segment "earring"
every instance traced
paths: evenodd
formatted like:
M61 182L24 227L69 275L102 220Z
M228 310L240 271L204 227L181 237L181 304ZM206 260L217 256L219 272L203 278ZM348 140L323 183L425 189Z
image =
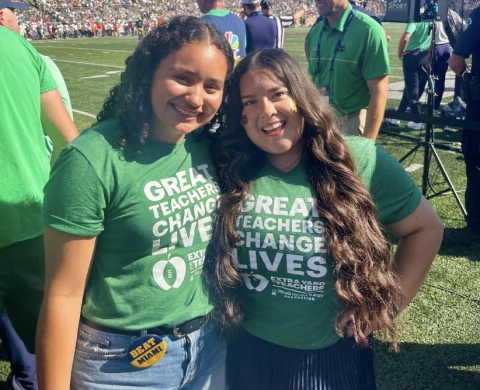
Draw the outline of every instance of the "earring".
M246 115L242 115L241 118L240 123L242 126L246 126L244 125L248 124L248 119Z
M296 103L294 100L291 100L290 104L291 108L294 112L297 112L298 111Z

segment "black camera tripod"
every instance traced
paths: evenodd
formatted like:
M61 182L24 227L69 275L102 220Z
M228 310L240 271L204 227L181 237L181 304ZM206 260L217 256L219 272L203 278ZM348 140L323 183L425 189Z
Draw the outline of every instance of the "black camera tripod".
M427 122L426 126L424 139L418 139L406 136L400 138L413 140L418 143L398 161L401 163L420 148L424 147L424 162L422 180L422 194L428 199L444 194L452 193L463 215L466 216L467 214L466 210L443 164L437 151L437 148L440 149L458 152L461 150L441 144L435 144L435 135L433 123ZM428 74L427 91L427 96L428 116L433 118L434 112L435 84L433 71L435 31L435 21L433 21L431 26L432 38L428 56L427 64L425 68ZM433 156L442 175L448 186L446 189L439 191L434 191L431 184L429 172L432 161ZM427 195L428 187L434 192L432 195Z

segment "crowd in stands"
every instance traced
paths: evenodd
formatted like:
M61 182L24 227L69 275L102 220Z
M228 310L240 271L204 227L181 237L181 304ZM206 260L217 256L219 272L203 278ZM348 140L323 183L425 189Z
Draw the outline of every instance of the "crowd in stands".
M177 15L186 15L201 16L195 0L141 0L137 1L123 0L32 0L33 6L27 11L17 12L21 34L29 39L62 39L101 36L111 36L132 35L136 34L139 20L146 33L164 20ZM276 2L274 11L275 15L291 15L306 5L309 9L302 22L309 16L316 17L315 0L286 0ZM242 9L240 0L225 0L225 5L233 12L239 15Z
M201 16L195 0L62 0L32 0L34 7L17 14L21 34L30 40L42 39L75 38L99 36L118 36L135 35L140 24L144 28L146 33L164 20L176 15L186 15ZM308 17L316 17L316 8L314 0L276 0L274 10L274 15L291 15L306 5L308 10L302 19L300 24L305 24ZM449 6L460 14L462 5L465 18L478 4L478 0L465 0L461 3L455 0L450 0ZM365 0L364 5L366 9L378 15L384 15L386 7L386 0ZM242 9L240 0L225 0L225 5L233 12L239 15Z

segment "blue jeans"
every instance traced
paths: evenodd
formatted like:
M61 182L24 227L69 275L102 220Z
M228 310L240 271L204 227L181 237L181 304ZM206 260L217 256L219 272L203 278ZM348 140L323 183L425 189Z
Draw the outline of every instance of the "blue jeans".
M114 390L131 390L137 388L147 388L159 390L226 390L225 377L226 341L219 339L219 332L215 322L211 320L203 328L179 339L172 335L160 335L166 343L166 352L162 359L154 365L147 368L136 368L128 363L127 354L130 344L137 338L133 336L97 331L80 322L72 373L71 390Z

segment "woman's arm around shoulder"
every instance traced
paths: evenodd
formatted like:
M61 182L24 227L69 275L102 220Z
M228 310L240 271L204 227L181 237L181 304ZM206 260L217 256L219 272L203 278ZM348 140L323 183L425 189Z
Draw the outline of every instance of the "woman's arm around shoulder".
M79 237L46 227L45 228L46 281L44 297L37 328L36 351L38 386L39 390L68 390L70 386L70 380L75 348L82 301L95 249L96 237Z

